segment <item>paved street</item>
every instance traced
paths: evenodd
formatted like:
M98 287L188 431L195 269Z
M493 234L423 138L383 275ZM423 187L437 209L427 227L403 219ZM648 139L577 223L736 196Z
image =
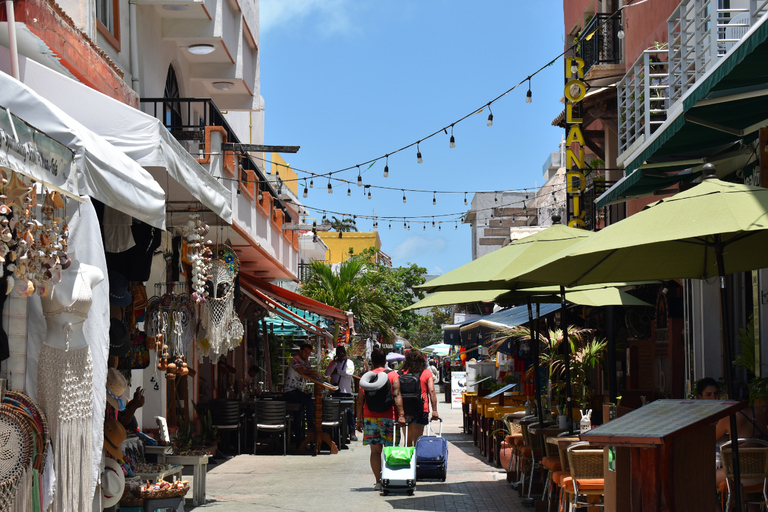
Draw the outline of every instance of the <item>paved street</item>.
M316 456L242 455L220 464L207 473L207 503L194 510L249 511L305 511L350 510L369 512L395 510L446 511L471 510L475 511L532 510L521 506L517 493L506 483L504 472L480 460L470 437L461 433L461 410L449 410L447 404L440 403L440 412L444 420L443 434L449 442L448 478L446 482L419 482L414 496L382 496L373 489L374 480L369 464L369 448L362 446L361 440L332 456L326 452Z

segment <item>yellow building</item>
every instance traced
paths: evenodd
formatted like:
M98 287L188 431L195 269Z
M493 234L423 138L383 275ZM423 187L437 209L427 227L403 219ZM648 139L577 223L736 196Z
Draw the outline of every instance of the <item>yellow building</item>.
M391 259L385 253L381 252L381 241L377 231L371 232L347 232L341 233L332 231L327 232L319 232L318 235L329 249L326 253L325 263L330 264L340 263L347 260L350 256L361 253L366 249L372 247L376 249L379 262L384 262L391 265ZM339 237L340 233L343 237Z
M298 197L298 185L297 174L282 157L279 153L272 152L270 158L271 161L269 165L271 175L275 176L279 175L286 186Z

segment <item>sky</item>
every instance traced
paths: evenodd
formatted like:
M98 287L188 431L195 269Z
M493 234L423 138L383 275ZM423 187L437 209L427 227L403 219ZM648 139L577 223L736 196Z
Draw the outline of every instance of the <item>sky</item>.
M442 274L471 261L471 231L459 218L470 208L464 205L464 191L470 202L474 191L533 190L544 183L542 166L565 132L550 123L562 111L563 69L563 18L562 1L482 0L473 3L459 0L260 0L260 63L261 93L265 102L265 145L301 145L299 153L281 155L303 177L351 168L332 175L333 194L328 194L328 176L316 177L304 205L310 209L309 218L356 216L358 231L373 231L373 214L377 216L383 251L392 257L394 267L414 263L426 268L429 274ZM491 104L494 125L487 127L487 104L522 82L518 87ZM364 185L370 185L371 198L357 184L358 166ZM527 76L531 76L532 103L526 104ZM417 164L415 144L418 140L423 163ZM456 148L448 147L452 123ZM388 153L389 178L382 177Z

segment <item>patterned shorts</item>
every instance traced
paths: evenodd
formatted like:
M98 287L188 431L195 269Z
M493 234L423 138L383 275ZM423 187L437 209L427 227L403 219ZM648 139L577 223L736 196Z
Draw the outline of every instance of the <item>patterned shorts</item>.
M363 445L388 445L392 447L394 427L394 420L387 418L364 418L364 430Z

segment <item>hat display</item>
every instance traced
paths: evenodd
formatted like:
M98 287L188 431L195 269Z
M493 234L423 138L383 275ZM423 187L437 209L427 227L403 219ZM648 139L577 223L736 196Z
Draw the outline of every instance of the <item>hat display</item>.
M110 304L119 307L126 307L130 305L132 301L132 297L130 291L130 284L126 277L120 273L115 271L109 271L109 290Z
M108 508L117 504L120 500L125 489L125 476L122 467L114 460L107 458L105 463L105 467L102 476L103 507Z
M106 384L107 396L107 401L116 409L120 411L125 410L125 404L121 397L128 388L126 379L119 371L114 368L110 368L108 372Z
M110 319L109 340L110 340L109 353L109 357L122 357L127 354L131 347L131 341L128 327L119 319L113 317Z
M125 428L115 418L110 418L105 421L104 426L104 444L103 446L106 451L117 459L123 459L123 454L121 450L121 444L126 440L127 436Z

